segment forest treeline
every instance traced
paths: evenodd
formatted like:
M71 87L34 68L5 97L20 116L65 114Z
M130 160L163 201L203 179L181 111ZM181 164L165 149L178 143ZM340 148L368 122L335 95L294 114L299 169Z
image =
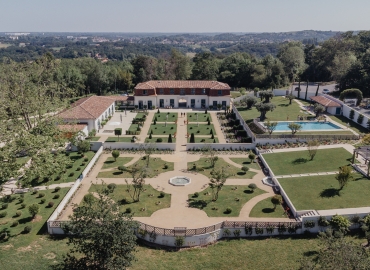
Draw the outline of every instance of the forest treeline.
M156 57L143 53L131 58L103 63L99 60L89 57L79 57L68 59L61 59L57 72L56 80L61 81L72 89L76 89L79 95L94 93L99 95L132 89L138 83L149 80L217 80L227 83L233 88L260 89L280 88L288 85L294 81L336 81L340 90L351 88L359 88L365 96L370 96L370 31L363 31L355 34L351 32L342 33L323 42L318 45L312 44L302 44L300 41L281 43L277 49L276 56L269 54L263 57L258 57L252 54L243 52L237 52L226 55L211 51L197 53L193 58L189 58L182 51L173 48L169 51L161 53Z

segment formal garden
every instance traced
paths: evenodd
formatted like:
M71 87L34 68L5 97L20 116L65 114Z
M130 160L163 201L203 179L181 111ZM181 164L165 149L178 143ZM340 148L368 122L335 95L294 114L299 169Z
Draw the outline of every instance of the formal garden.
M135 217L146 217L151 216L154 212L164 208L170 207L171 198L171 194L168 194L162 191L155 190L151 185L143 185L143 189L140 194L139 201L135 201L131 196L133 193L133 189L130 185L122 184L121 185L109 184L108 187L111 190L110 197L111 198L120 205L120 210L126 213L131 214ZM95 197L93 195L97 190L101 189L101 185L92 185L89 190L90 193L84 196L84 201Z
M152 121L161 122L176 122L178 119L178 113L169 113L171 112L165 113L158 113L158 110L157 113L154 114Z
M168 136L150 136L145 139L145 143L176 143L176 139L172 134L168 134L170 135ZM169 137L171 135L171 138Z
M174 135L177 131L177 126L176 124L160 123L153 123L150 128L147 134L150 135L167 135L168 137L168 134Z
M187 121L192 122L206 122L211 121L212 123L211 115L208 113L202 112L198 112L200 113L186 113Z
M187 133L189 134L194 133L194 135L207 135L211 136L212 134L216 137L216 133L213 124L188 124L187 127Z

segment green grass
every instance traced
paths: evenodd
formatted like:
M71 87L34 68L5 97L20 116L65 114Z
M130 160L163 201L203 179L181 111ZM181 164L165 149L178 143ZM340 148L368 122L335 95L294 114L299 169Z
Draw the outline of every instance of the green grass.
M102 169L118 168L116 167L123 165L124 165L131 161L134 158L132 157L118 157L116 161L115 162L113 157L108 157L104 163L102 167Z
M85 139L93 142L96 142L101 138L96 136L94 137L90 137Z
M156 190L150 185L145 185L144 190L141 194L139 202L133 202L127 190L126 184L122 185L118 185L114 191L110 196L112 199L121 204L120 209L123 212L125 212L127 208L131 208L134 217L147 217L152 215L157 210L170 207L171 198L171 194L163 193L166 195L163 197L159 196L161 192ZM102 187L99 185L92 185L88 192L94 192ZM126 201L124 204L121 199L125 199ZM145 211L141 210L145 207Z
M264 158L276 176L277 175L301 174L304 173L325 172L329 172L338 171L339 166L348 165L352 157L352 154L343 148L333 148L331 149L318 149L316 155L312 161L309 160L308 151L295 151L289 152L275 153L263 154Z
M132 270L183 270L185 265L187 269L200 269L204 270L223 269L254 269L258 270L273 269L298 269L300 265L300 259L318 251L319 242L319 238L304 238L296 236L290 237L270 237L254 239L253 238L227 241L221 241L214 245L211 245L206 248L185 249L180 252L167 251L159 248L151 248L144 246L137 246L137 252L134 254L137 259L130 268ZM66 254L70 248L67 244L67 239L53 238L46 235L37 235L28 241L21 241L25 238L12 238L8 242L0 244L0 257L2 269L43 270L55 269L56 264L62 262L62 255ZM367 240L351 238L360 244Z
M245 172L238 168L226 162L223 158L219 157L217 161L214 169L220 169L224 167L226 171L226 174L230 176L227 178L236 179L251 179L256 173L249 171L245 173ZM214 168L211 168L207 158L200 158L198 161L194 162L188 162L188 169L192 171L193 164L196 164L198 172L208 177L209 178L211 178L211 172Z
M140 113L142 112L136 114L135 118L143 118L145 114L146 113Z
M213 130L214 137L215 135L216 137L216 133L213 124L210 125L206 124L198 124L200 125L194 124L188 124L187 127L187 133L189 134L194 133L195 137L197 135L211 135L211 130Z
M156 176L161 173L171 171L174 169L174 163L172 162L166 162L159 158L150 158L148 178ZM101 178L132 178L131 174L127 171L122 172L116 169L108 171L100 172L99 171L98 177ZM146 166L146 160L141 159L134 164L128 167L129 170L133 165L137 164L138 167ZM164 169L164 164L168 165L168 169Z
M239 91L230 91L231 96L232 98L236 98L242 95L241 94Z
M274 97L270 102L275 104L276 108L271 112L267 112L266 117L268 118L265 120L276 121L286 121L289 116L289 120L293 120L297 118L297 115L302 115L301 109L297 103L293 101L291 105L289 105L289 100L282 97ZM251 122L255 118L259 117L260 114L255 107L249 110L241 107L237 107L238 111L246 122Z
M274 207L272 203L271 202L271 197L269 197L257 203L252 209L248 217L274 218L282 218L286 217L283 207L280 205L277 206L275 211L274 212Z
M24 166L30 159L30 157L26 156L24 157L22 157L16 158L16 163L22 165L20 166Z
M230 160L238 164L243 166L247 166L248 168L257 169L255 170L259 170L261 169L258 164L259 163L252 163L249 161L251 160L246 157L247 158L230 158Z
M22 208L19 198L21 198L19 194L11 196L16 199L9 203L7 209L1 209L0 212L6 211L8 215L0 219L0 232L5 232L6 230L11 237L31 237L44 231L46 227L46 221L62 199L65 195L68 192L69 188L63 188L57 192L53 190L43 190L38 192L38 194L24 193L24 202L27 206L24 208ZM37 215L35 220L32 220L32 216L29 214L28 207L33 204L39 204L39 212ZM25 226L31 226L32 228L31 233L22 235L22 232ZM14 227L11 226L14 221L18 221L20 224ZM50 202L54 202L54 206L49 208L48 204ZM17 210L22 212L21 216L16 216ZM41 198L39 196L40 193L44 193L46 195ZM56 194L59 194L60 197L56 199L53 199ZM45 199L45 203L41 204L41 199ZM1 207L4 203L0 203Z
M145 143L156 143L154 142L161 143L156 141L158 138L162 138L162 143L167 143L168 141L168 136L166 137L160 136L162 137L152 137L152 139L148 139L150 138L148 136L145 140ZM175 139L172 135L172 143L175 143L176 141L176 137Z
M153 135L167 135L171 133L173 135L177 130L177 125L175 124L167 124L166 127L164 123L158 123L155 125L151 125L150 129L148 131L148 136L152 130L153 132L152 136Z
M212 138L211 140L210 136L209 138L207 137L208 138L204 137L197 137L195 134L195 143L214 143L214 140L215 140L217 144L219 142L217 137L215 135L213 140ZM188 139L188 144L190 141L190 136Z
M165 122L166 120L167 113L155 113L153 117L153 122L156 117L157 117L157 122ZM178 118L178 113L169 113L168 116L167 122L175 122Z
M37 179L32 180L30 183L31 186L49 185L61 183L75 182L76 180L80 175L86 167L92 158L95 154L95 152L91 151L88 152L84 154L86 155L83 157L77 152L69 152L69 158L71 159L72 163L72 168L66 169L65 173L59 173L60 179L57 180L57 174L50 177L50 181L46 182L41 179L37 180ZM88 160L86 161L83 159L87 158ZM69 174L73 173L73 175L72 176ZM83 162L86 165L82 165Z
M118 137L117 136L115 137L108 137L105 142L131 142L132 136L134 135L128 137L124 137L120 136L118 141Z
M211 187L199 192L199 197L194 197L192 193L189 196L189 207L192 207L200 209L206 212L209 217L235 217L239 216L240 211L244 204L254 197L261 194L265 193L264 191L257 188L253 192L246 186L236 186L224 185L218 196L218 200L214 202L212 200L212 192ZM231 208L233 212L229 213L225 212L226 208ZM237 187L237 189L234 188Z
M350 181L346 187L339 191L339 185L334 175L288 178L278 179L283 188L297 210L307 210L311 209L320 210L346 208L369 207L370 187L370 181L361 175L356 173L354 176L354 181Z
M128 130L131 132L138 131L137 129L139 126L139 124L131 124Z
M207 122L208 117L209 119L212 123L212 119L210 114L209 113L205 114L204 112L198 112L200 113L189 113L185 114L187 115L187 120L190 122L197 122L196 114L198 115L198 122Z
M369 133L369 130L363 127L357 123L341 115L336 115L338 116L329 116L332 120L337 122L345 126L347 126L348 123L350 123L350 129L351 129L357 133L359 134L364 133Z

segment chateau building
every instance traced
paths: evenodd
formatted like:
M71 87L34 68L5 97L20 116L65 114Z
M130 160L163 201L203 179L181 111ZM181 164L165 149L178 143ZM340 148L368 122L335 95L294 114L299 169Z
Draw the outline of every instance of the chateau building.
M197 109L213 108L230 106L230 88L228 84L216 81L188 81L174 80L160 81L153 80L137 84L135 88L135 104L141 109L147 108L151 109L155 106L161 108L199 108Z

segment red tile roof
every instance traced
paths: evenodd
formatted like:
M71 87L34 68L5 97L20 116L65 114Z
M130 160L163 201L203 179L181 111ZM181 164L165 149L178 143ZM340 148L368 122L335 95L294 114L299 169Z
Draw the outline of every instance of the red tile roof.
M318 103L326 107L340 107L342 106L338 103L323 96L314 96L310 97L311 99L312 100L313 100Z
M115 101L115 99L111 97L105 96L92 96L84 98L77 101L71 105L71 108L66 109L58 115L63 119L96 119L102 115Z
M144 83L140 83L134 88L137 89L143 89L143 90L147 89L168 88L204 88L209 89L226 90L230 90L230 88L228 84L216 81L202 81L180 80L167 80L161 81L151 80L153 81L142 82Z

